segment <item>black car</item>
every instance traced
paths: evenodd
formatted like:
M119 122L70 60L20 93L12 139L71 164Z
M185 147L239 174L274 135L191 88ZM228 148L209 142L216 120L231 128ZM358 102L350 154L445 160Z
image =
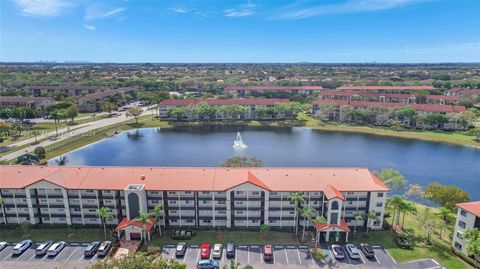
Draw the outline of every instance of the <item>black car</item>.
M361 250L366 257L369 258L373 258L375 254L374 253L373 248L369 245L365 243L361 243L360 246Z
M95 255L100 245L100 242L96 241L94 242L93 242L86 247L84 251L84 256L86 257L90 257Z
M227 243L226 246L226 257L229 258L234 258L235 256L235 245L232 243Z
M178 257L184 256L186 251L186 244L183 242L181 242L177 244L175 251L175 255Z

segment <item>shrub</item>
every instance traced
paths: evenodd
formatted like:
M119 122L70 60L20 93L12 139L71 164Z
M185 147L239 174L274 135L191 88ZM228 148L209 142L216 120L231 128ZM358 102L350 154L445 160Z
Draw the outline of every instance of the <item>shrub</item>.
M45 158L46 156L46 151L44 147L37 147L34 149L34 153L41 159Z

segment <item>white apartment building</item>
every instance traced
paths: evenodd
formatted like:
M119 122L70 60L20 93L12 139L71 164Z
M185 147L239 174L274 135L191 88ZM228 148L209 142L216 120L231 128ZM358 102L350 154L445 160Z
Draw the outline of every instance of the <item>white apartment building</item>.
M257 229L261 224L266 224L273 228L291 228L295 226L295 208L289 197L294 192L302 192L306 201L302 206L315 209L315 215L323 215L327 220L327 224L316 226L318 234L325 238L336 240L346 238L352 226L366 227L367 221L355 221L352 214L356 211L364 212L375 211L381 221L370 222L370 229L381 229L388 188L366 168L213 168L111 167L19 166L0 166L0 195L5 201L0 217L0 223L17 224L28 221L32 224L54 224L92 226L101 224L96 211L103 207L108 207L114 218L107 221L111 225L116 225L120 236L123 232L128 239L139 239L138 224L134 221L140 212L151 212L156 205L162 205L165 213L160 222L162 226L169 227L253 228ZM314 227L312 223L299 217L300 226Z
M464 237L464 233L467 229L471 228L475 228L480 230L480 201L476 201L474 202L470 202L460 203L456 205L458 208L453 237L452 242L452 247L459 251L468 256L467 249L467 242ZM480 261L480 257L475 257L477 261Z

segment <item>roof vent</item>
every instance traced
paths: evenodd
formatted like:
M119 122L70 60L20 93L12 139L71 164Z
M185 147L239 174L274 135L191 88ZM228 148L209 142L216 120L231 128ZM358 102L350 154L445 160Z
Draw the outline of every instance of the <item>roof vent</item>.
M104 170L104 167L100 168L103 170Z
M145 180L145 175L141 175L141 180Z

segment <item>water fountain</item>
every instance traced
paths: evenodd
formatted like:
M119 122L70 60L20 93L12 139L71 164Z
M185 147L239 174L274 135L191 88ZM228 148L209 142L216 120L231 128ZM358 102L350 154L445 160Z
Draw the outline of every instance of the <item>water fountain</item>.
M237 137L235 141L234 140L233 148L236 149L242 149L247 148L247 145L243 143L241 136L239 132L237 132Z

